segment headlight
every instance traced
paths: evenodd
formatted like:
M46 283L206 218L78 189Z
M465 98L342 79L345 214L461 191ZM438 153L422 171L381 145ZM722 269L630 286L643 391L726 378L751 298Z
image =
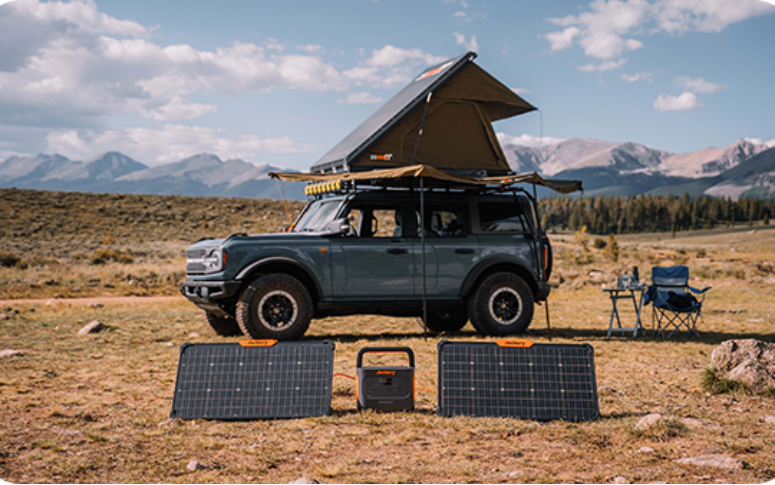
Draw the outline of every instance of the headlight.
M204 266L204 274L217 272L222 270L223 266L223 249L219 247L211 250L208 250L203 259L202 262Z

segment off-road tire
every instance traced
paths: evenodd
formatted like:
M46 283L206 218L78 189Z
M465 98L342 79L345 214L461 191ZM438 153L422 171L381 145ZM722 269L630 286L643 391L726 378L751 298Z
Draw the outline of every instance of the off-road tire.
M313 304L312 299L306 287L297 279L286 274L278 273L271 273L261 276L250 283L240 296L236 308L236 320L243 333L255 339L295 340L301 338L308 328L313 314ZM263 321L259 316L259 311L273 313L268 307L271 298L275 298L285 305L286 311L290 312L288 317L290 321L276 327L265 317ZM258 308L262 303L264 308Z
M215 333L220 336L239 336L243 333L236 320L232 318L223 318L211 313L205 311L204 313L206 321Z
M528 327L532 319L534 310L534 296L530 288L522 278L512 273L506 272L497 272L485 278L472 294L468 302L468 314L473 325L481 335L503 336L523 333Z
M448 312L429 311L427 326L428 331L436 333L449 332L456 332L462 329L468 321L468 316L464 310L456 310ZM423 328L423 321L421 317L418 317L417 320L419 325Z

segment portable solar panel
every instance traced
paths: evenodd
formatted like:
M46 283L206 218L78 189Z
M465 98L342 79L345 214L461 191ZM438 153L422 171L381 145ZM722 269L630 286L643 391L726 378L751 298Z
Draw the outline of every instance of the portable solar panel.
M183 344L181 348L171 416L186 419L237 420L284 418L300 418L330 414L334 356L334 345L331 341L313 342L278 342L270 340L216 344Z
M593 353L593 348L588 344L579 345L565 344L537 344L528 341L505 340L496 342L464 342L442 341L438 344L438 414L442 416L464 415L469 416L517 417L523 419L580 421L597 419L599 415Z

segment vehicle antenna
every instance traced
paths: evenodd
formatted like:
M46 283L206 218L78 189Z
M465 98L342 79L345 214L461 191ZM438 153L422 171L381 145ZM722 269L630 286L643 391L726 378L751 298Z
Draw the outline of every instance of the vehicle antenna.
M423 322L424 338L427 339L427 298L426 275L425 240L425 222L424 199L424 177L420 176L420 225L421 247L422 283L423 309ZM415 156L416 156L423 130L424 124L433 92L429 92L427 96L423 115L411 161L410 166L414 165Z

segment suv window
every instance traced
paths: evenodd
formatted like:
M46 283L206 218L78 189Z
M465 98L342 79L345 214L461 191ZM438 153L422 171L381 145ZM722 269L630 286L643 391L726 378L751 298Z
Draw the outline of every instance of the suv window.
M465 237L468 233L467 226L465 220L464 211L462 207L456 207L436 208L432 207L426 210L425 224L426 228L426 237ZM418 211L417 216L419 227L419 213Z
M359 237L381 237L385 238L402 236L399 217L400 211L400 207L390 207L358 206L350 209L348 215L350 219L350 223L355 230L355 235Z
M527 220L523 212L521 205L515 201L512 200L507 202L479 202L478 204L480 227L481 232L518 232L520 233L529 232L529 227L526 226Z
M341 200L329 200L327 201L318 201L312 204L302 215L294 227L294 231L303 232L314 232L323 230L325 224L332 219L341 203Z

